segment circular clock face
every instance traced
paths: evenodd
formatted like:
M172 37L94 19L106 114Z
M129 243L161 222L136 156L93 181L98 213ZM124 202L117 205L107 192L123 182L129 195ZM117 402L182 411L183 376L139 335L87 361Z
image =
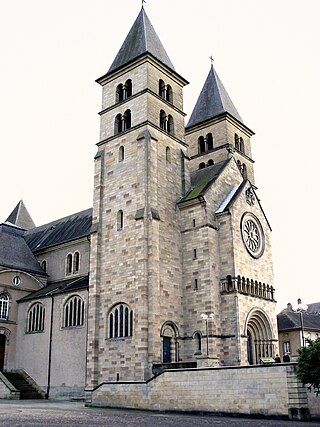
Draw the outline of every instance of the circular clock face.
M261 257L264 251L265 243L263 230L261 225L259 221L253 214L249 213L245 213L242 218L241 223L241 232L243 241L247 250L252 257L257 258Z

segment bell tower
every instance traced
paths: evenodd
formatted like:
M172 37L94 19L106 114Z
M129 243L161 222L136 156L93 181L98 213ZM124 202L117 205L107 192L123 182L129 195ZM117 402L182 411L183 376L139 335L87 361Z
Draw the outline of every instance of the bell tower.
M179 220L176 203L182 196L188 180L184 164L186 145L184 138L184 120L182 88L188 82L176 72L143 7L135 21L108 72L96 81L103 87L100 134L95 162L93 217L91 240L88 328L87 385L92 388L104 381L143 380L152 376L152 365L164 360L177 361L179 357L179 338L183 330L181 252Z

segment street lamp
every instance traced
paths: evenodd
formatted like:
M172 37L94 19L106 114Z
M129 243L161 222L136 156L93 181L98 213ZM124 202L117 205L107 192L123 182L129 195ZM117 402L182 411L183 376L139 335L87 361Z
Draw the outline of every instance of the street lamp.
M206 341L207 357L209 356L209 345L208 328L208 321L209 319L213 320L214 315L215 314L211 313L208 315L204 313L203 313L199 315L204 321L205 319L206 327Z
M300 298L297 301L298 305L297 306L296 311L299 312L300 316L300 320L302 339L302 347L305 347L304 328L303 315L303 312L306 312L308 308L308 306L307 305L303 305Z

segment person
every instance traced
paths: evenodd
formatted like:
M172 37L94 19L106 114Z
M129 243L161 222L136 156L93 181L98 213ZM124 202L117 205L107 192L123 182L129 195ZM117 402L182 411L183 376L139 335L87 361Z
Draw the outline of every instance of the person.
M274 356L275 363L281 363L281 360L278 354L276 354L275 358Z
M290 362L290 357L288 353L286 352L283 357L283 362L285 363Z

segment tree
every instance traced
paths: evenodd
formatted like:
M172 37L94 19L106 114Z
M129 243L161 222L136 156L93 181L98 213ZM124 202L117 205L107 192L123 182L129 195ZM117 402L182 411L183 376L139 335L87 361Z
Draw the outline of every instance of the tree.
M309 339L306 339L307 346L300 349L299 348L298 366L297 371L297 375L304 385L307 385L307 387L311 392L312 388L318 397L320 390L320 336L317 339L313 341Z

